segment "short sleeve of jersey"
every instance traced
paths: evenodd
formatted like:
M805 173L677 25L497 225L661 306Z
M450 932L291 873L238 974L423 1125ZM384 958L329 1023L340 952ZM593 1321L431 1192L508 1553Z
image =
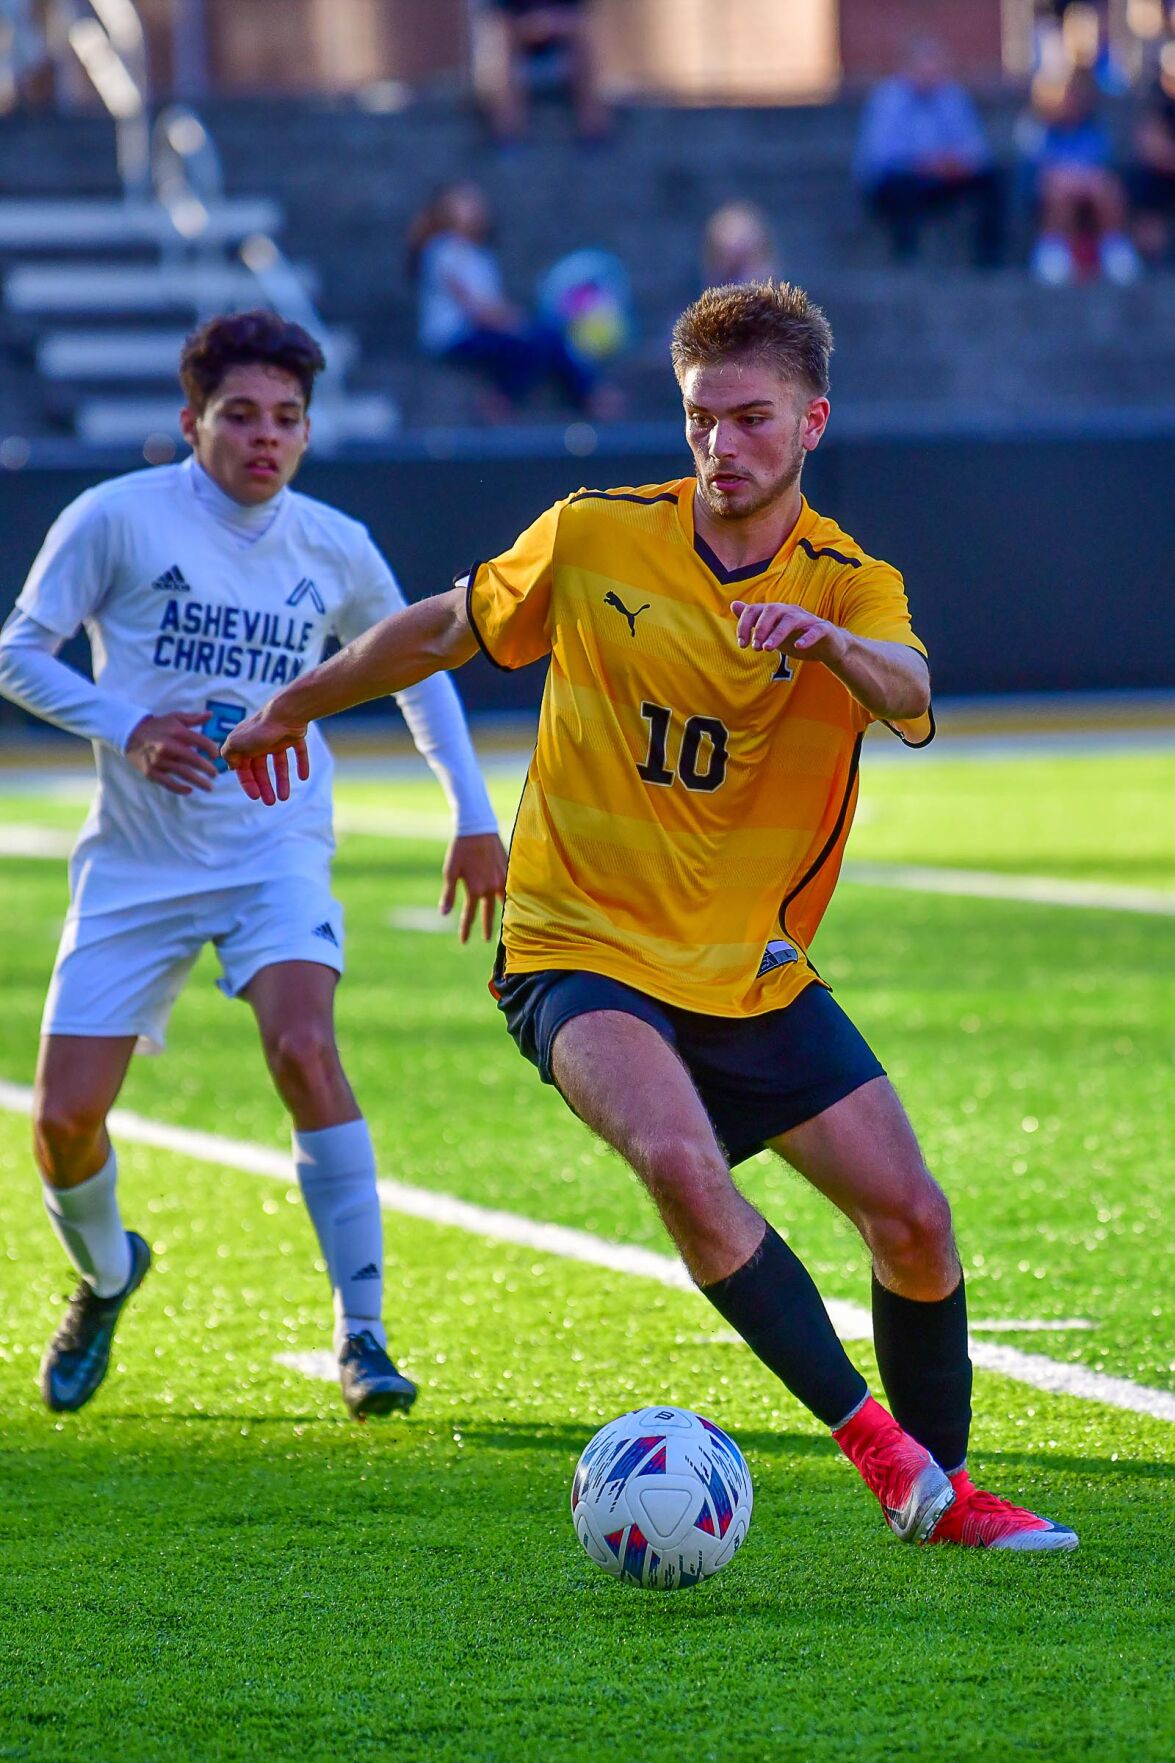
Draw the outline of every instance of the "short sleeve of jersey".
M349 572L350 594L336 616L336 631L341 643L347 643L383 619L403 609L407 602L390 567L370 536L365 533Z
M521 534L510 549L487 563L479 563L470 571L468 583L468 608L470 623L484 653L497 666L508 669L521 668L549 654L551 647L550 617L552 585L560 518L566 504L560 501L543 514Z
M925 658L928 652L913 631L903 580L899 572L887 564L870 560L856 570L845 570L839 583L833 622L863 638L897 643L913 649ZM905 745L915 747L927 746L935 733L933 715L929 712L908 722L887 724ZM854 702L854 720L861 730L876 719L863 705Z
M913 631L903 580L899 572L887 564L869 559L857 570L844 570L838 583L832 622L862 638L899 643L914 649L925 657L928 652Z
M103 600L110 586L111 548L108 514L98 496L91 490L70 504L52 525L15 604L21 611L60 637L68 639Z

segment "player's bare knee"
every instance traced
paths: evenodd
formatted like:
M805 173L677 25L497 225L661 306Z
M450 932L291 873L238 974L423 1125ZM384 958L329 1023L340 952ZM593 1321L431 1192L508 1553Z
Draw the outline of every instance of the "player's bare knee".
M328 1026L311 1021L286 1023L266 1037L265 1048L267 1059L275 1081L282 1092L294 1091L304 1094L317 1094L334 1088L341 1073L340 1061L332 1032Z
M715 1148L685 1134L660 1135L639 1150L637 1166L647 1187L659 1206L671 1205L676 1212L705 1216L717 1194L727 1192L733 1184L728 1169Z
M945 1195L933 1180L928 1177L899 1206L877 1213L866 1220L864 1233L875 1255L883 1264L900 1269L918 1270L955 1257L951 1209Z
M92 1150L104 1130L105 1116L100 1106L89 1104L84 1097L42 1092L37 1096L33 1117L33 1136L38 1159L43 1171L50 1174L68 1169L79 1157L84 1157Z

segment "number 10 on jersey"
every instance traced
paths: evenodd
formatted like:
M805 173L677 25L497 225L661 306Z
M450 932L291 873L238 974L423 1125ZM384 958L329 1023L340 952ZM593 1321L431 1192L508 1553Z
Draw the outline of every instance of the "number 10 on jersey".
M717 790L725 780L729 756L729 731L718 718L694 715L684 721L676 772L667 765L667 754L673 732L674 712L667 707L646 701L641 703L641 714L650 724L649 745L645 760L636 766L638 773L647 784L667 787L679 780L689 790L707 793Z

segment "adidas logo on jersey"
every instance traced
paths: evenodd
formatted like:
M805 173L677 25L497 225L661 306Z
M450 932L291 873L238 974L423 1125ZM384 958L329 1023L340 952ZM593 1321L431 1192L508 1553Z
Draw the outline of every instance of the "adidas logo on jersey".
M325 614L325 603L321 594L312 579L303 577L287 598L286 604L292 607L299 605L304 598L308 597L315 610L321 615Z
M178 565L173 565L150 583L152 588L160 591L174 593L190 591L190 586Z
M320 925L316 926L312 932L314 936L322 938L337 947L338 940L329 921L323 921Z
M774 970L799 961L798 953L794 946L788 942L780 940L770 940L767 945L756 976L759 978Z

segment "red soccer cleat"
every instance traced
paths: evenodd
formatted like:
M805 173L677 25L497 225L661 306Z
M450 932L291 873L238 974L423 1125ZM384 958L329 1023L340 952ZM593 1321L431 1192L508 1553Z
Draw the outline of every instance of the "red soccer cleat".
M1069 1527L1044 1518L984 1490L975 1489L965 1466L950 1477L955 1496L954 1503L942 1515L927 1541L977 1548L1000 1548L1026 1552L1071 1551L1078 1547L1078 1534Z
M877 1401L869 1396L851 1418L831 1435L879 1500L891 1529L903 1541L922 1542L928 1537L956 1496L950 1481L928 1451L909 1436Z

